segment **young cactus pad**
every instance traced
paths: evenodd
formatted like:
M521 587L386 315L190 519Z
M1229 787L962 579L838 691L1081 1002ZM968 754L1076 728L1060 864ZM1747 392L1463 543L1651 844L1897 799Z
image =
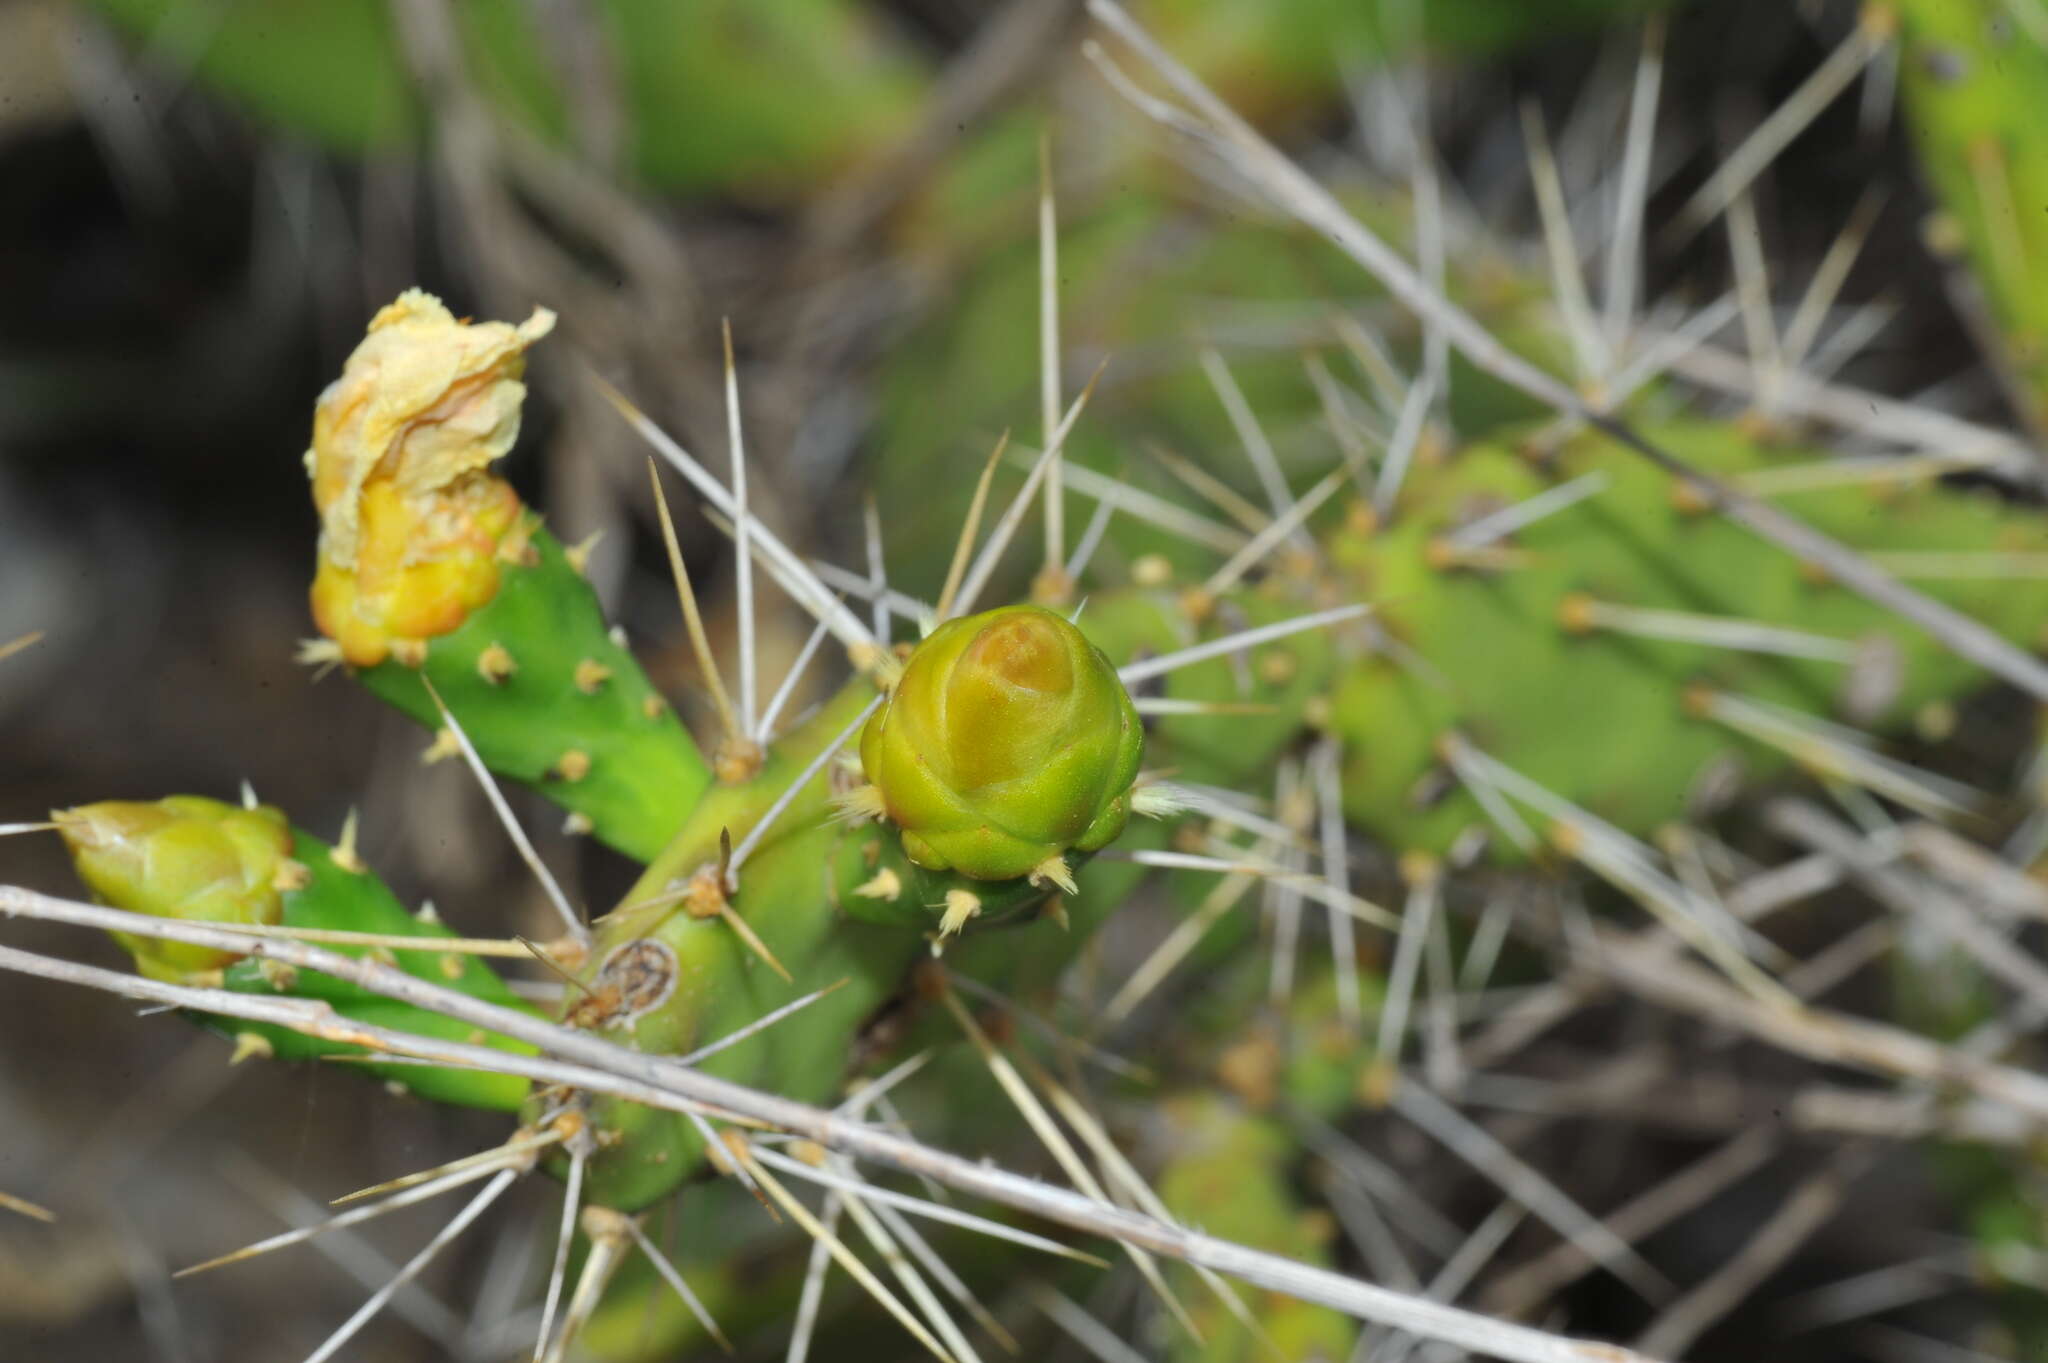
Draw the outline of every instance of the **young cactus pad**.
M904 854L926 869L952 869L974 879L1001 880L1031 875L1069 884L1066 853L1094 853L1123 831L1143 750L1143 732L1135 709L1112 664L1072 623L1041 607L1021 604L947 622L916 647L884 706L869 720L861 737L861 762L883 809L901 831Z
M413 289L378 313L338 381L319 400L307 463L322 527L312 602L315 619L331 642L309 649L308 658L349 663L371 690L429 727L443 723L430 683L492 769L536 788L570 811L577 826L636 858L653 857L709 782L709 770L681 725L608 626L572 555L537 527L511 487L490 470L519 434L524 349L552 328L552 315L540 309L523 325L459 323L437 299Z
M190 922L354 932L423 939L420 949L391 949L389 959L406 972L500 1006L525 1008L500 978L477 958L439 949L435 942L454 935L430 915L413 915L355 855L293 828L282 810L264 804L246 808L199 796L173 796L152 802L102 801L53 814L80 877L99 901L120 909ZM234 992L321 1000L343 1018L442 1040L470 1041L528 1055L533 1048L324 975L287 968L211 948L117 933L143 976L176 984L214 984ZM526 1080L489 1071L368 1062L363 1068L433 1101L500 1110L515 1108L526 1095ZM253 1038L274 1058L291 1060L366 1054L357 1047L239 1018L199 1018L235 1038ZM332 949L351 956L389 949L341 945Z

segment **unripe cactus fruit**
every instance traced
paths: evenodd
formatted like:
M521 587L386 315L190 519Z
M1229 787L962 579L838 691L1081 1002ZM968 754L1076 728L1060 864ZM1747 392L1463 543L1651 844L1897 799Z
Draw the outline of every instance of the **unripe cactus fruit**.
M316 620L352 666L371 666L455 629L497 593L501 561L520 557L528 527L517 494L487 468L511 449L519 430L524 349L553 328L553 314L539 308L524 325L459 323L436 298L414 288L380 311L336 382L320 397L306 462L322 524L312 603Z
M1041 607L1020 604L942 624L914 650L884 706L868 721L861 738L862 764L888 818L900 828L905 855L920 866L993 881L1035 874L1063 881L1067 851L1093 852L1117 837L1126 822L1144 743L1140 719L1112 663L1067 620Z
M246 809L204 797L176 796L154 802L107 801L56 812L52 816L73 857L80 878L100 900L126 909L190 922L274 925L282 919L282 893L292 874L293 833L284 814L270 805ZM116 933L144 976L173 983L222 969L240 958L234 953L208 947Z

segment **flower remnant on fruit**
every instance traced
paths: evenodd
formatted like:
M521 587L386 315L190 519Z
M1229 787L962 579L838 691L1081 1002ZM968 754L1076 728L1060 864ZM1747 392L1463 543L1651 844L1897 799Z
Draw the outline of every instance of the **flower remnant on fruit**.
M512 487L489 470L516 442L525 390L522 380L524 350L552 330L555 315L540 308L523 324L460 322L437 298L414 288L378 312L338 379L320 396L305 462L322 524L312 602L316 622L352 666L373 666L391 656L417 663L428 639L453 631L498 591L501 564L521 558L528 533L527 515Z
M1118 836L1126 823L1145 742L1139 716L1112 663L1066 619L1037 605L1017 605L947 622L916 647L886 702L866 724L861 741L861 763L888 819L900 829L905 855L920 866L993 881L1027 875L1070 884L1066 853L1097 851Z

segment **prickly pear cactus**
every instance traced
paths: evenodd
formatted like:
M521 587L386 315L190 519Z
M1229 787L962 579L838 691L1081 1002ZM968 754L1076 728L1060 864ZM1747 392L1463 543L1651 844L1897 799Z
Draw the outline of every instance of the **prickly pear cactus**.
M976 499L938 606L898 638L886 596L871 630L672 441L658 446L843 650L852 673L789 723L756 722L750 694L700 743L648 682L563 546L493 469L517 439L526 356L553 321L465 323L418 290L386 307L317 406L307 470L320 519L307 661L336 667L435 733L430 751L529 786L643 869L610 910L546 943L520 940L558 992L536 1009L438 920L407 912L354 852L294 829L281 811L189 796L64 810L54 820L94 898L133 913L117 940L199 1020L280 1061L339 1056L428 1100L518 1113L508 1144L436 1177L492 1178L455 1231L519 1174L543 1168L566 1188L535 1356L648 1360L822 1310L830 1260L939 1359L975 1357L933 1281L1000 1343L1010 1330L975 1294L1010 1289L1086 1339L1071 1299L950 1238L941 1257L817 1130L660 1087L688 1079L879 1131L908 1110L958 1148L1012 1149L1027 1129L1097 1217L1150 1217L1122 1247L1147 1310L1131 1313L1159 1355L1194 1360L1352 1357L1361 1337L1316 1270L1353 1266L1298 1132L1364 1130L1458 1091L1456 1037L1498 966L1531 996L1574 991L1446 886L1489 851L1499 894L1581 896L1593 874L1618 891L1569 923L1583 950L1648 908L1739 988L1678 973L1697 1012L1828 1062L1966 1085L1981 1069L1912 1063L1995 1014L1982 956L1901 954L1899 1028L1821 1014L1770 973L1787 954L1705 915L1748 852L1667 871L1651 843L1716 813L1715 789L1818 784L1884 839L1909 823L2000 819L1997 801L1890 751L1894 735L1938 735L1986 674L1582 422L1559 423L1481 363L1434 367L1432 327L1384 317L1390 294L1310 233L1215 213L1175 177L1080 204L1046 239L1014 182L1030 140L1007 122L962 153L963 179L923 197L905 237L962 229L981 253L884 368L879 442L897 582L938 582L957 502ZM2030 649L2048 627L2048 577L1952 570L2023 558L2042 542L2039 510L2002 494L1926 478L1834 476L1826 451L1753 414L1714 413L1651 379L1610 415L1692 466L1912 575L1929 596ZM1997 202L2029 182L2018 109L2035 51L1985 75L1986 45L2018 41L1987 7L1900 4L1907 81L1931 180L1954 216L2021 383L2037 387L2024 238ZM1548 373L1595 351L1553 279L1488 245L1451 265L1439 300ZM971 579L1044 597L961 614L955 593L987 485L927 486L965 429L1018 421L1037 387L1048 445ZM2040 1253L2031 1173L1973 1147L1949 1163L1973 1231L2002 1273ZM1145 361L1107 377L1070 439L1057 416L1062 376L1019 324L1058 276L1081 307L1068 330ZM342 1021L558 1065L514 1074L431 1062L235 1016L236 995L320 1004ZM1288 1260L1326 1295L1240 1295L1156 1257L1198 1232ZM1457 1115L1427 1130L1556 1230L1600 1228L1487 1132ZM1278 36L1222 83L1247 102L1289 104L1312 5L1260 14ZM257 950L271 936L302 938L447 991L438 1009ZM1107 507L1071 560L1055 530L1034 573L1003 564L1003 543L1041 486L1055 526ZM1282 346L1191 323L1191 297L1258 301L1292 324ZM1431 10L1426 38L1476 42L1527 19L1476 1ZM810 1232L810 1256L727 1236L758 1202ZM1360 219L1412 248L1415 200L1355 193ZM1197 47L1231 25L1203 7L1160 6L1166 37ZM1164 1079L1102 1049L1135 1016ZM1121 971L1095 1017L1075 1017L1073 977ZM1569 1341L1514 1335L1502 1357L1591 1358ZM846 1245L857 1231L918 1307L909 1311ZM707 682L724 696L687 578L678 573ZM1129 1132L1151 1145L1154 1192L1115 1148ZM647 1237L661 1219L682 1223L681 1273ZM1112 1069L1099 1112L1077 1096L1084 1063ZM164 924L244 931L243 939L160 940ZM1753 847L1759 835L1739 806L1716 829ZM1428 1075L1405 1063L1414 1031L1428 1031ZM1043 1063L1019 1039L1033 1021L1052 1034ZM1163 940L1140 960L1123 939L1159 928ZM250 83L218 49L201 70ZM815 1216L784 1181L822 1186ZM936 1103L904 1079L929 1064ZM1444 1280L1467 1249L1435 1247ZM1929 959L1963 984L1941 998Z

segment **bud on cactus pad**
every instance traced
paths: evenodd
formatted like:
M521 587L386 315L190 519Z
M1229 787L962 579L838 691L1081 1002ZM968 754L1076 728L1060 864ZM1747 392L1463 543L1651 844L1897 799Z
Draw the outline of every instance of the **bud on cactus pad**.
M860 742L863 766L889 819L901 828L904 852L917 865L990 881L1034 874L1065 879L1064 853L1097 851L1123 831L1144 744L1137 713L1111 662L1065 619L1038 606L1019 605L947 622L915 648L887 702L867 723Z
M99 900L126 910L199 923L276 924L282 916L281 891L293 846L293 834L284 813L268 805L247 809L203 797L176 796L153 802L100 802L53 814L81 878ZM171 983L224 967L239 959L234 953L201 946L116 933L144 976Z
M312 606L318 624L353 666L373 666L394 651L452 631L497 592L501 561L519 557L527 530L524 510L510 486L487 471L516 441L525 387L520 381L525 349L553 328L554 315L541 308L523 325L461 323L433 296L412 289L377 314L341 376L320 398L306 462L322 524Z

